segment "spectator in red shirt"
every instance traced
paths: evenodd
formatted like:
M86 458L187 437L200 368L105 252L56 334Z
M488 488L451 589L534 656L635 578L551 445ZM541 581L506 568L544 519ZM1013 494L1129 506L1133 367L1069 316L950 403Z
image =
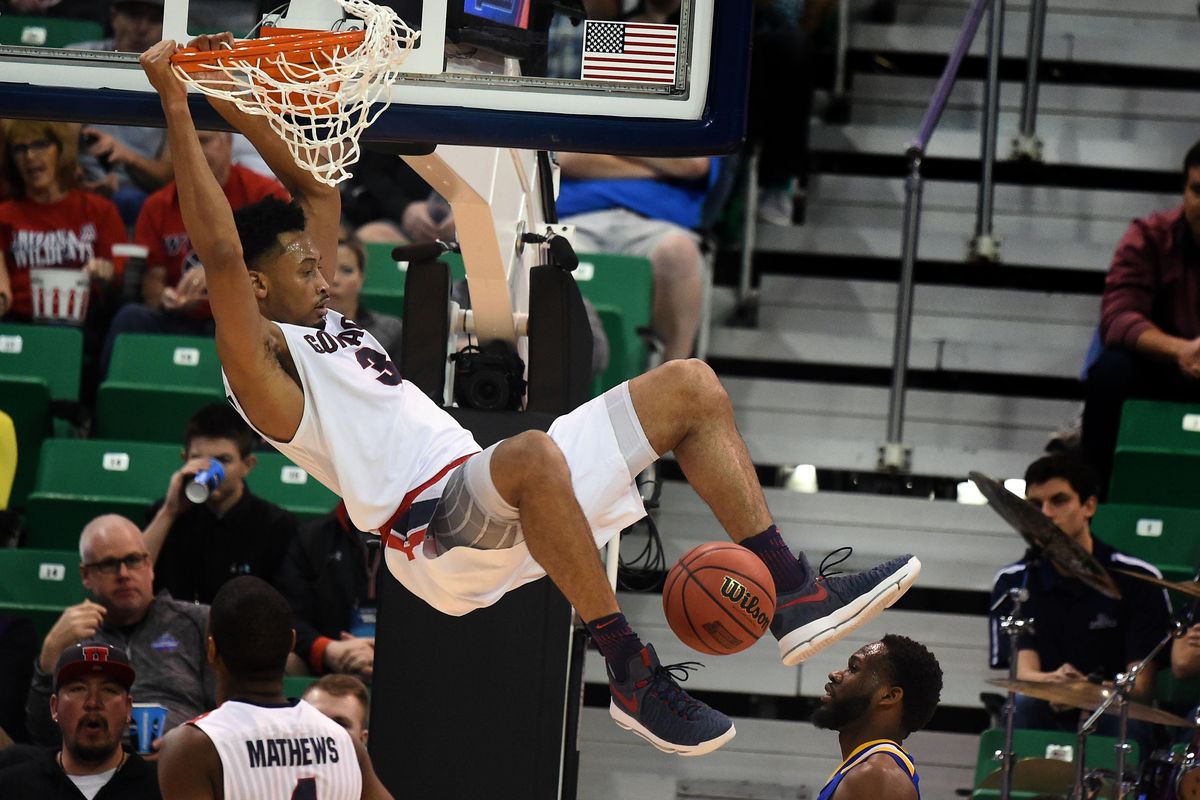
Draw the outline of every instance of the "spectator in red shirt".
M1106 280L1101 309L1100 333L1105 350L1087 371L1081 447L1085 455L1107 484L1123 402L1130 397L1200 402L1200 141L1187 152L1183 168L1183 204L1171 210L1158 212L1132 222L1116 250Z
M124 241L127 235L115 206L107 199L75 187L78 126L40 121L12 120L4 124L4 161L13 196L0 204L0 314L5 320L79 326L85 331L85 353L98 353L108 315L101 308L118 288L122 272L112 259L112 245Z
M109 330L102 359L102 374L106 374L115 338L123 332L140 332L212 336L214 328L207 297L204 268L194 253L181 215L176 185L173 180L147 199L138 217L135 242L148 248L145 273L141 285L142 303L129 303L117 313ZM232 135L226 132L201 131L198 136L208 164L234 210L270 195L288 201L290 197L279 181L232 162Z

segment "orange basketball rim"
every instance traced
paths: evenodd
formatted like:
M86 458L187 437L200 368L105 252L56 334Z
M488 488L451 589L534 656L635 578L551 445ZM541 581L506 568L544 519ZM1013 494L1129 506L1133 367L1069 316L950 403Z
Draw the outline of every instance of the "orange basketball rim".
M316 80L326 76L335 59L352 52L364 41L364 30L318 31L277 28L262 28L260 39L236 40L232 48L204 51L191 47L180 48L171 58L172 63L190 76L223 69L248 70L257 84L267 91L262 100L274 113L299 112L309 116L332 116L340 111L337 96L340 83L327 84L316 94L288 92L285 99L283 90L278 88L279 83L293 84Z

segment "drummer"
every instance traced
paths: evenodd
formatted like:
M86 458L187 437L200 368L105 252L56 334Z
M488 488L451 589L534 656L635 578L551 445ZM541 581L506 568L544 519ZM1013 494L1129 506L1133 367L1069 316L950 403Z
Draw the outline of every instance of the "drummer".
M1017 679L1029 681L1066 682L1090 678L1110 681L1151 652L1167 630L1171 610L1165 591L1120 573L1111 573L1123 599L1110 599L1071 575L1067 567L1028 551L1021 560L1002 569L996 576L992 594L993 604L1012 588L1026 587L1030 597L1021 610L1021 617L1034 620L1034 633L1024 633L1017 641ZM1089 523L1097 508L1098 482L1088 465L1064 453L1041 457L1029 466L1025 475L1027 499L1102 566L1142 571L1160 578L1162 573L1149 563L1120 552L1092 535ZM1018 728L1077 730L1080 711L1024 696L1018 696L1015 723ZM1009 661L1009 638L1000 632L999 617L1010 612L1010 603L1001 603L990 619L990 656L992 668L1007 668ZM1152 700L1156 667L1151 665L1138 676L1130 699L1147 703ZM1147 724L1130 720L1130 732L1147 755L1152 747L1152 732ZM1117 716L1105 715L1095 732L1105 735L1117 735Z

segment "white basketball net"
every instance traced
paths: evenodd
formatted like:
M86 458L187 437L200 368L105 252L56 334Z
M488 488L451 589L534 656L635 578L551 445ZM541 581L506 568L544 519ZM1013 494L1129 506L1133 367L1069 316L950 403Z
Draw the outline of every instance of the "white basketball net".
M213 62L203 74L188 74L176 63L175 72L184 82L208 96L232 102L245 113L266 118L274 130L286 144L296 163L309 171L321 182L333 187L352 176L347 168L359 159L359 136L389 105L393 81L419 37L392 9L363 0L336 0L347 13L365 21L364 38L353 50L337 46L327 64L292 63L282 53L268 56L225 56L221 62Z

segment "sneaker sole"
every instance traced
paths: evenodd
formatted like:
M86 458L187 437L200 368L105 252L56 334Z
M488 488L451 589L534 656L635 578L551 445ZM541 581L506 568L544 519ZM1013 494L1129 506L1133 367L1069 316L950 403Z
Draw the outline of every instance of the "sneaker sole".
M919 559L914 556L897 570L889 575L871 590L830 614L792 631L779 640L781 661L785 666L794 666L809 658L876 617L884 610L894 604L912 585L920 574L921 566Z
M684 756L700 756L716 750L736 736L736 729L732 722L728 731L713 739L693 745L683 745L667 742L656 736L610 700L610 715L618 726L639 736L662 752Z

